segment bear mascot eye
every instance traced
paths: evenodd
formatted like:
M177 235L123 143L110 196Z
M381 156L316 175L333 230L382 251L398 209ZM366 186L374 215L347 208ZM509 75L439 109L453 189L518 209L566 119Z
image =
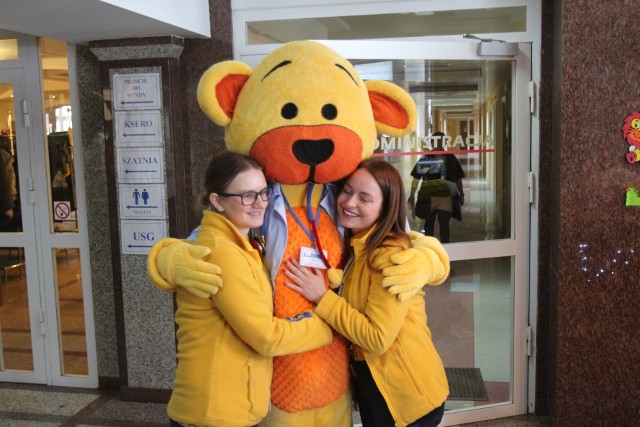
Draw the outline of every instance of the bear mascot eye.
M327 104L322 107L322 115L325 119L330 120L334 120L337 116L338 112L336 106L332 104Z
M281 116L286 119L291 119L295 118L298 114L298 110L297 106L293 103L287 103L282 107L281 112Z

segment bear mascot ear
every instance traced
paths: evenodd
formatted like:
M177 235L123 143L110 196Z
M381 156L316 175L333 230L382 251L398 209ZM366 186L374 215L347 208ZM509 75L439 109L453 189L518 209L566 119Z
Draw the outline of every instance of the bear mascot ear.
M375 122L377 132L383 134L394 136L402 136L408 134L415 128L417 119L416 108L413 100L409 94L394 84L384 81L374 80L364 82L367 88Z
M215 123L223 127L227 127L231 122L238 97L240 92L252 73L251 68L245 63L238 61L223 61L212 66L204 73L199 82L197 90L197 96L198 102L203 112Z

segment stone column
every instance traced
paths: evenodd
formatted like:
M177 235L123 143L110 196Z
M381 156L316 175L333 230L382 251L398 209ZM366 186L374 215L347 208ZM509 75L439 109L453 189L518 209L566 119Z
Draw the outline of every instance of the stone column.
M183 39L176 37L158 37L154 38L97 41L89 43L89 49L100 61L102 81L106 165L110 228L110 237L113 268L120 389L124 400L166 401L173 386L176 362L174 311L174 297L162 293L148 282L146 272L146 255L151 245L163 236L187 236L185 177L189 169L185 162L185 153L189 153L188 144L183 141L182 112L182 92L180 88L180 58L184 45Z

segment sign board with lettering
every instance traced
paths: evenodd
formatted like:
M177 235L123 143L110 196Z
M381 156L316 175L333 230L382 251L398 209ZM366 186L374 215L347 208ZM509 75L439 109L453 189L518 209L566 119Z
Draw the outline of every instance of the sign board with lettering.
M162 184L119 184L119 193L120 219L166 219L165 202L165 186Z
M118 183L164 183L164 164L163 149L159 147L157 148L117 149L117 159Z
M167 236L166 227L166 222L162 221L123 220L120 222L121 242L121 254L142 254L146 255L154 244L161 239Z
M151 111L123 111L115 112L115 141L118 146L161 146L163 141L162 128L162 116L159 110Z
M113 91L113 106L114 110L142 110L161 109L160 73L145 73L143 74L114 74L112 87Z

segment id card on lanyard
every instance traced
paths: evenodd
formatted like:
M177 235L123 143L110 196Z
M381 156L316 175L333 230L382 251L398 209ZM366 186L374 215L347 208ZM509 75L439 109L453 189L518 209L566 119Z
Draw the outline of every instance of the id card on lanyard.
M307 189L307 216L311 225L312 230L308 229L297 216L283 193L283 197L286 207L289 212L311 241L312 247L301 247L299 263L304 266L318 268L332 268L328 261L328 252L322 249L320 239L317 230L317 225L322 211L319 203L315 218L311 206L311 198L314 185L312 182ZM323 186L320 203L326 194L326 188Z

